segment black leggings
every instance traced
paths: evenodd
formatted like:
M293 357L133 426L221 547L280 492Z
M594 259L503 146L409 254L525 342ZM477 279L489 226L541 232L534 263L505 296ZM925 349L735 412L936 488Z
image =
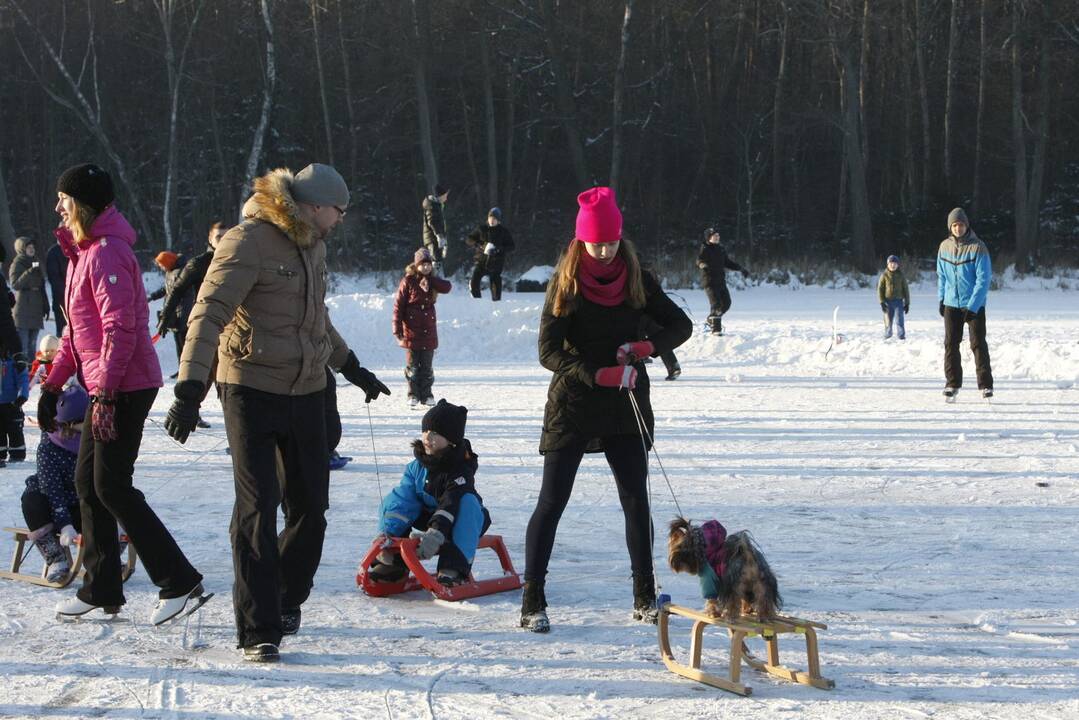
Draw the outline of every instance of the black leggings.
M647 491L646 458L640 437L635 435L619 435L603 438L604 453L614 476L625 519L625 535L633 574L652 575L652 536ZM545 578L560 518L570 498L576 474L588 442L588 438L580 438L564 449L546 452L541 489L537 505L527 526L525 580L541 581Z

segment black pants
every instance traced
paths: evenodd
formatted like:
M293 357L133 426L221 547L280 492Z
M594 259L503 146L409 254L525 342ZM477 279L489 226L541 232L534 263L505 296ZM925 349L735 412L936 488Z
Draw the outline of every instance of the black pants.
M0 460L23 461L26 457L26 453L24 429L25 416L21 408L12 403L0 403Z
M471 293L474 298L481 298L481 280L485 275L489 277L490 281L490 289L492 302L501 300L502 286L502 279L501 270L497 271L488 270L483 262L476 264L470 279L470 289Z
M51 504L48 497L43 493L37 490L26 489L22 494L21 501L23 516L28 528L32 531L54 523ZM78 531L82 528L78 505L74 505L69 509L73 520L73 527ZM54 526L54 530L58 532L61 528Z
M171 333L173 337L175 346L178 364L181 358L186 337L187 326L185 322L176 327L171 329Z
M647 494L646 457L639 435L620 435L603 438L604 454L613 473L625 519L625 536L633 573L650 576L652 572L652 536ZM546 575L559 521L571 495L575 477L588 441L583 437L566 448L545 453L542 484L537 504L529 522L526 534L526 557L525 580L542 581Z
M53 317L56 330L56 337L61 339L66 323L66 318L60 303L53 302L52 307Z
M226 430L232 455L236 496L230 530L233 552L234 576L233 601L240 648L267 642L279 644L282 636L281 609L299 607L308 598L321 557L325 532L329 477L323 391L296 397L263 392L239 385L223 384L220 388ZM277 514L279 504L284 512L285 526L278 535ZM283 467L283 476L278 479L278 453Z
M151 580L159 589L160 598L180 597L191 591L203 578L190 563L164 525L147 503L142 492L133 486L133 473L141 442L145 420L157 394L156 387L144 390L118 393L115 408L116 441L105 443L95 441L91 432L93 403L87 409L75 473L75 482L80 502L85 574L84 582L77 595L85 602L97 605L122 605L124 601L117 523L124 528Z
M730 294L725 282L712 280L704 282L704 287L710 307L710 316L721 316L728 311L732 303Z
M337 404L337 395L336 374L327 366L326 371L327 383L324 393L324 411L326 427L328 454L332 454L336 449L342 437L342 425Z
M965 310L946 306L944 318L945 328L944 351L944 368L947 387L960 388L963 383L963 372L961 363L960 344L963 338L963 325L967 325L970 346L975 358L978 389L993 388L993 381L988 346L986 340L986 314L984 306L971 321L965 321Z
M408 396L423 401L432 397L432 388L434 380L433 367L434 350L410 350L406 350L406 360L405 377L408 382L409 388Z

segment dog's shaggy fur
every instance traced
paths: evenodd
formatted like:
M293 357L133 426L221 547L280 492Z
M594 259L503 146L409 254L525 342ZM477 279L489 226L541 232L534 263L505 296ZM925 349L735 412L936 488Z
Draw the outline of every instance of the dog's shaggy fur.
M724 571L719 580L719 596L706 602L705 610L714 617L736 618L740 615L751 615L762 621L773 619L782 605L776 578L761 551L747 531L741 531L727 536L723 544L725 559ZM694 526L685 518L677 517L670 524L668 543L668 560L672 571L700 575L707 565L704 536L700 528Z

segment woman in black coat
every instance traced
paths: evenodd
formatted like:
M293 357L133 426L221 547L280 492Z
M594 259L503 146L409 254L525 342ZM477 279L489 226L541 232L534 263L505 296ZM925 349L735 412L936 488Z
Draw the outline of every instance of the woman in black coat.
M633 572L634 618L656 622L651 526L647 492L647 456L629 394L633 392L650 439L654 425L644 359L673 349L690 337L693 325L683 311L666 296L653 276L641 269L632 244L621 237L622 220L611 189L599 187L580 194L575 236L561 258L550 282L540 325L539 350L541 364L553 372L546 404L540 448L545 457L541 491L526 534L526 566L521 625L535 632L549 631L544 584L559 519L569 499L579 464L586 452L603 452L613 472L626 522L625 534ZM643 315L655 321L657 329L647 341L640 338Z

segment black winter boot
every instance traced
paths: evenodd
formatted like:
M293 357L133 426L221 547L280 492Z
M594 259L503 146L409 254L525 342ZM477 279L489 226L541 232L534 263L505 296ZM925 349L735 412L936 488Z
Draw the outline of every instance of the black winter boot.
M656 601L654 579L653 574L633 574L634 604L633 619L652 624L658 624L658 611Z
M550 631L549 619L545 611L547 605L545 598L543 581L525 581L523 593L520 626L536 633L545 633Z

